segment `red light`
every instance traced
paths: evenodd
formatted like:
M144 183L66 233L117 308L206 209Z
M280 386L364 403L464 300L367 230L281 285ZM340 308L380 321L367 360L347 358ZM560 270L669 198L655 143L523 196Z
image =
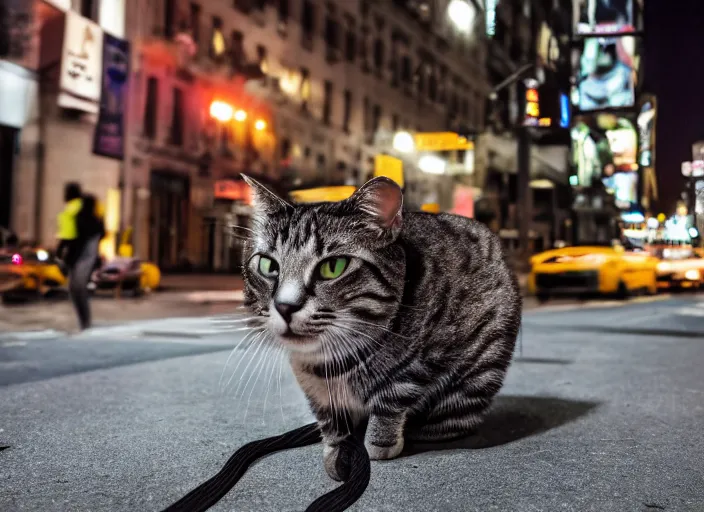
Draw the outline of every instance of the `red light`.
M19 265L20 265L23 263L23 259L21 255L19 254L13 254L11 261L12 261L12 264Z

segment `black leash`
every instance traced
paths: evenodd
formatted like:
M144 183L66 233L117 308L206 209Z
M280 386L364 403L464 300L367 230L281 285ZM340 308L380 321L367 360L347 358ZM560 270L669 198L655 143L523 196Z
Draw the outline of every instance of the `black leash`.
M167 508L162 512L205 512L227 494L236 484L246 472L250 465L262 457L284 449L303 447L321 442L321 434L316 422L277 436L251 442L238 449L217 474L190 492L185 496ZM369 456L361 442L351 436L341 442L340 449L349 454L351 470L348 479L338 487L318 498L307 508L305 512L336 512L346 510L361 497L369 483L371 466Z

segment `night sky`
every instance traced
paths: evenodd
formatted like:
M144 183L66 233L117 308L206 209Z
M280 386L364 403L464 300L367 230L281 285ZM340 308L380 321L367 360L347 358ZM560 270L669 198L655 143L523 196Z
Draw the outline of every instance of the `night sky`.
M645 0L645 53L644 57L645 73L644 87L657 95L658 101L656 143L656 169L660 194L659 210L667 214L673 213L675 204L684 188L684 182L681 176L681 162L692 158L691 146L693 142L704 139L704 0Z

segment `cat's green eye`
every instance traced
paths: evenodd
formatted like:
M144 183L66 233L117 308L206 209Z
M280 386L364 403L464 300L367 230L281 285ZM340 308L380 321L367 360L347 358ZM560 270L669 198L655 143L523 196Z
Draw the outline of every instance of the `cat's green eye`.
M343 257L335 257L327 260L322 263L319 268L320 277L326 280L336 279L342 275L346 269L349 263L349 258Z
M260 256L258 268L260 273L264 276L268 278L272 278L278 276L279 271L279 267L277 262L269 258L264 256Z

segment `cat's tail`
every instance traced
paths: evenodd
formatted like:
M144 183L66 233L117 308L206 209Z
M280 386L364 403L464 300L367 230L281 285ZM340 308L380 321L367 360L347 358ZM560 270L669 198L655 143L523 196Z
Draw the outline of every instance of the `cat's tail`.
M204 512L214 505L231 490L246 472L249 466L261 457L286 449L308 446L320 442L321 436L317 423L312 423L280 435L248 443L235 452L220 471L214 476L162 511L165 512ZM305 512L333 512L344 511L359 499L366 489L370 478L370 460L364 445L352 435L341 442L341 449L346 449L351 456L351 469L349 477L343 484L317 499L307 508Z

